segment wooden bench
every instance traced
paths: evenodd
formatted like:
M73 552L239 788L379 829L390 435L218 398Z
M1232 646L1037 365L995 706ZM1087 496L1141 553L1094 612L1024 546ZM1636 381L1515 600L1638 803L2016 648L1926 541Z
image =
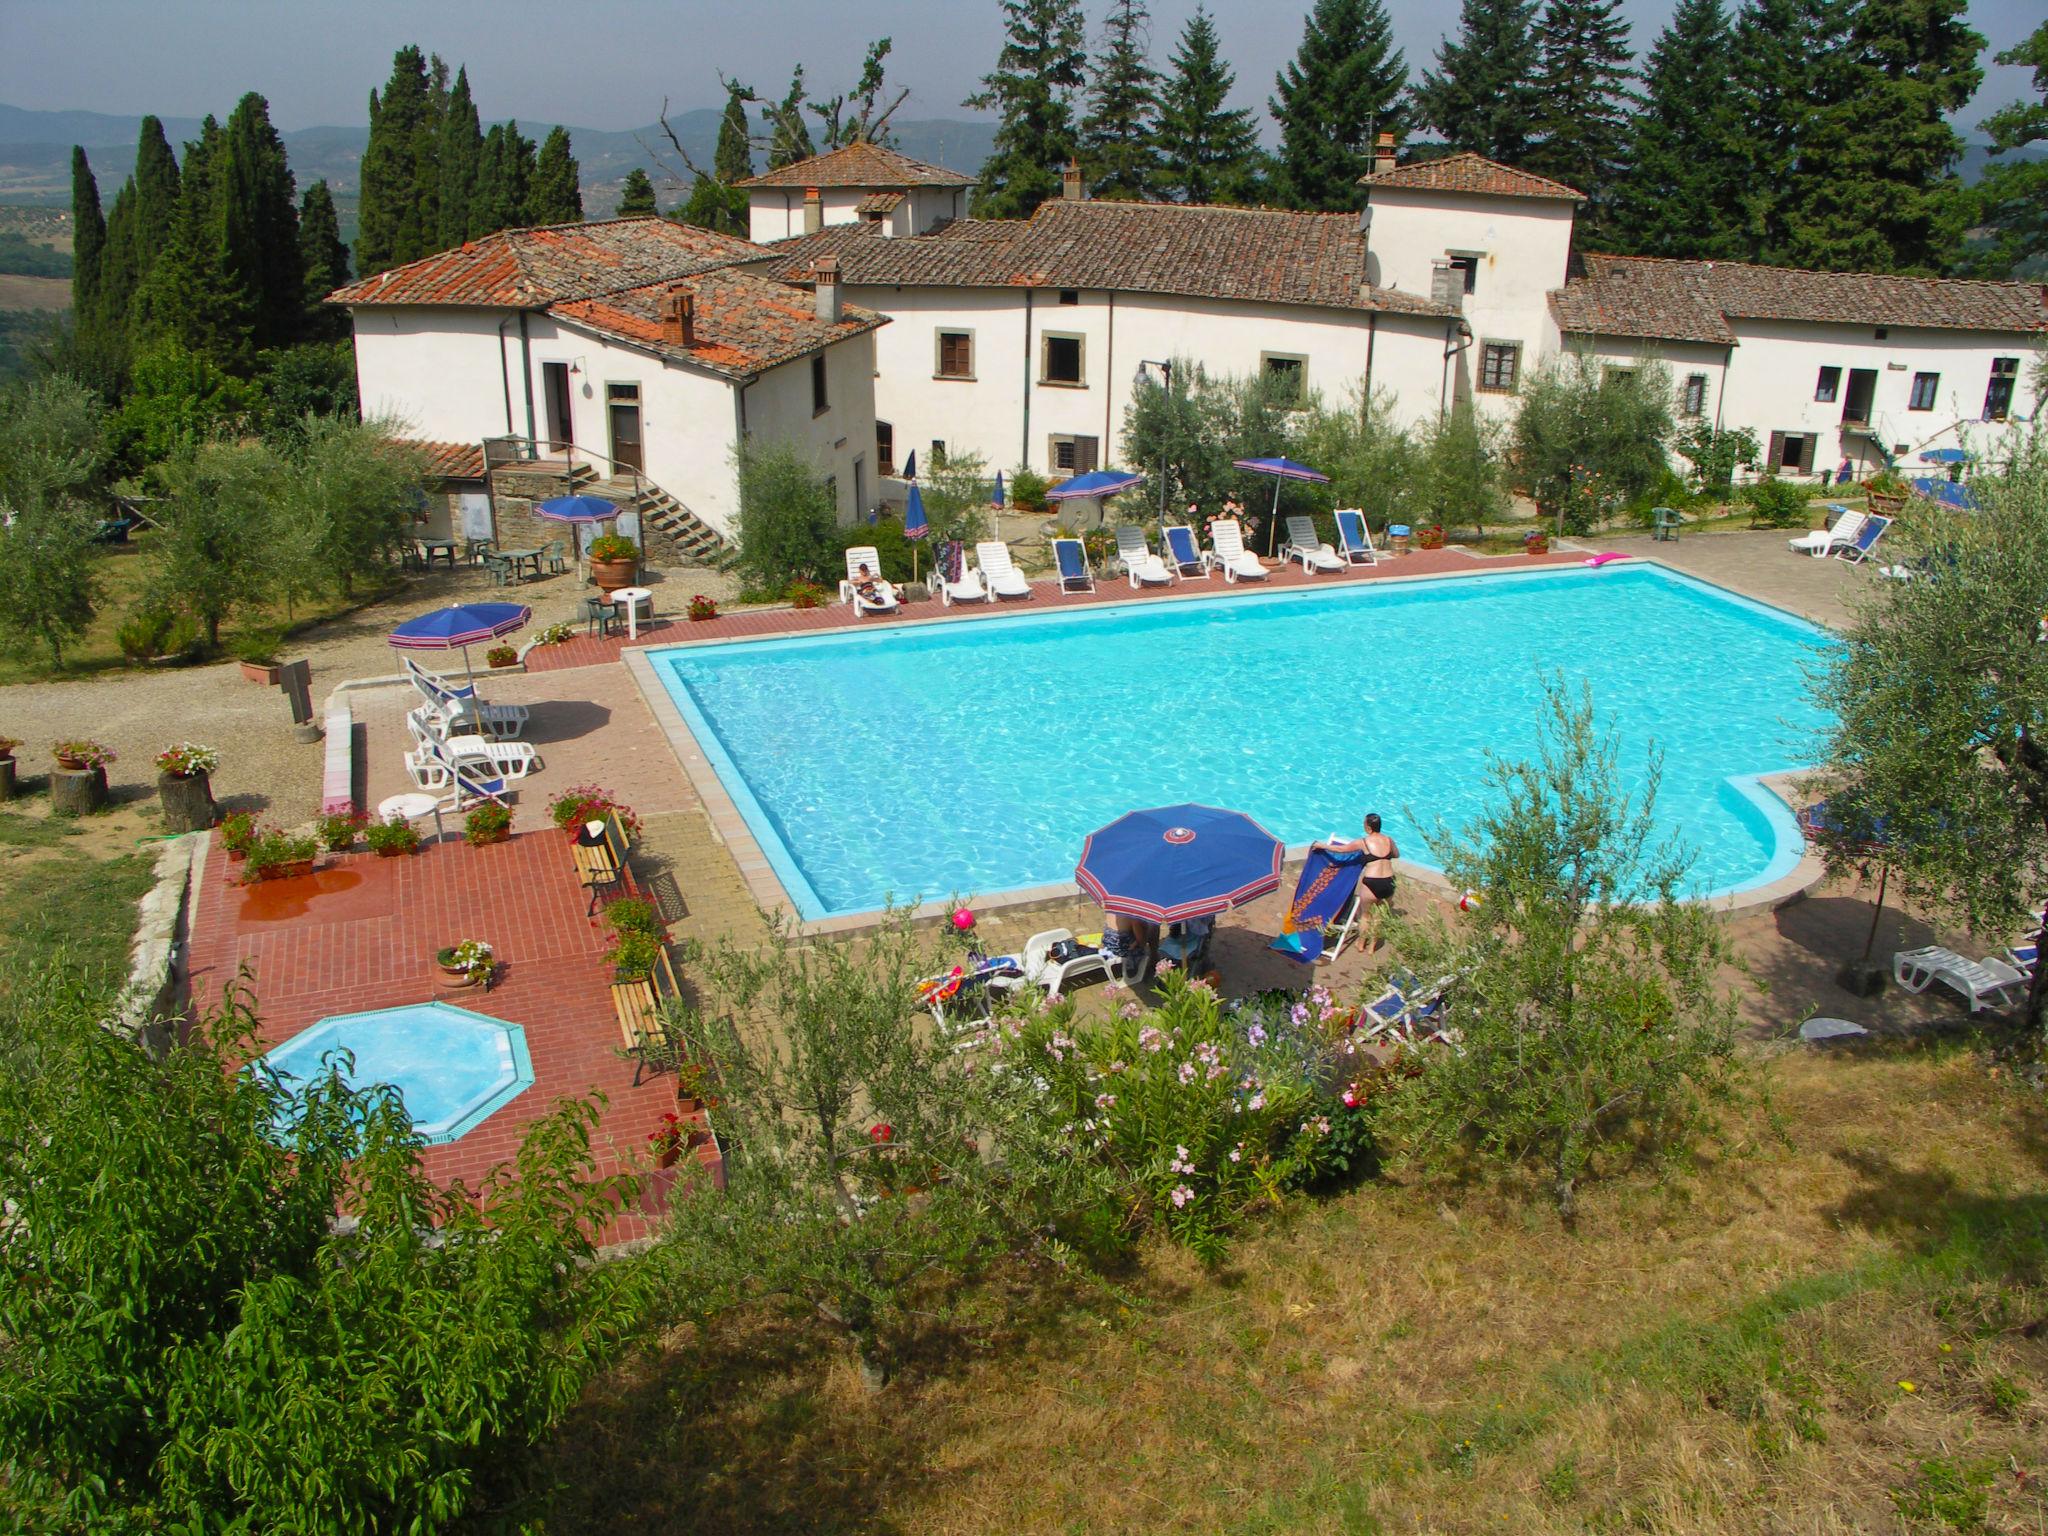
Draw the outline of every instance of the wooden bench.
M572 852L580 883L591 892L587 915L595 912L600 891L631 886L627 860L629 845L627 834L616 817L607 816L604 822L605 836L599 844L586 846L579 840L572 843Z
M656 963L650 977L629 981L614 981L610 990L626 1050L636 1061L634 1085L638 1086L647 1064L647 1052L650 1046L666 1046L670 1044L662 1004L681 995L666 947L663 943L658 948Z

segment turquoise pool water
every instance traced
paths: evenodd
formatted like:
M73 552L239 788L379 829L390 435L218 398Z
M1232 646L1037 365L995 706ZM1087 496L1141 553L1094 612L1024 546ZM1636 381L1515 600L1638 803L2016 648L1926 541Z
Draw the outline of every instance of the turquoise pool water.
M802 915L809 920L913 900L995 892L1069 879L1085 833L1131 808L1193 800L1248 811L1291 846L1358 827L1363 812L1377 809L1409 858L1432 865L1428 828L1463 825L1481 806L1484 755L1531 756L1545 672L1589 683L1597 709L1621 729L1624 768L1639 780L1652 742L1665 754L1657 818L1696 850L1695 887L1702 895L1757 885L1790 871L1801 849L1793 818L1754 778L1810 763L1825 719L1808 698L1806 670L1829 641L1815 626L1656 567L1625 565L1398 583L1338 583L1263 595L1064 610L1042 601L1030 615L904 629L657 650L649 657Z
M342 1050L353 1054L354 1069L346 1078L354 1085L386 1084L398 1089L418 1133L431 1145L457 1140L535 1081L522 1027L444 1003L434 1002L326 1018L266 1054L265 1061L291 1089L322 1071L324 1059Z

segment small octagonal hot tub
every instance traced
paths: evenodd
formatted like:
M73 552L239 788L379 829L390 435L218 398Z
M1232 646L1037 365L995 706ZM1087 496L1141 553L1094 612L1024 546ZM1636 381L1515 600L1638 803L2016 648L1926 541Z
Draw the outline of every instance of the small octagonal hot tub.
M398 1090L419 1135L430 1145L456 1141L533 1084L534 1076L522 1027L438 1001L325 1018L263 1057L289 1089L297 1089L322 1069L325 1058L346 1050L355 1064L345 1079L355 1086L386 1084Z

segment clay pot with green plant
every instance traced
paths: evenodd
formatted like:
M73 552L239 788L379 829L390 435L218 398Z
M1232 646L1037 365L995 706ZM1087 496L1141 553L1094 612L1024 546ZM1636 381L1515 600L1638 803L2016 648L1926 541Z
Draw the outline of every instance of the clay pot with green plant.
M91 769L101 769L117 760L118 753L91 738L61 739L53 744L51 750L53 758L60 769L76 772Z
M244 861L244 883L294 878L311 874L318 852L318 844L315 836L289 834L274 828L259 833L249 845Z
M278 632L265 630L250 633L237 639L232 646L243 679L274 686L279 680L281 670L277 654L282 637Z
M633 585L638 575L640 550L633 541L618 534L606 534L594 539L589 547L588 558L592 581L607 592Z
M1445 546L1445 534L1441 523L1421 526L1416 529L1416 537L1419 548L1425 550L1442 550Z
M231 861L238 862L244 860L257 835L255 818L250 812L235 812L224 816L218 824L223 848L227 851Z
M401 819L394 819L369 826L365 834L365 840L371 851L379 857L388 858L404 857L415 853L420 845L420 833L408 822Z
M485 941L471 939L437 950L435 958L444 985L460 987L481 986L488 989L499 965L491 945Z
M352 851L363 835L367 819L359 813L352 811L324 813L316 820L316 833L323 847L329 852L344 853Z
M472 846L484 846L509 840L512 813L509 807L495 802L488 802L468 812L464 822L465 841Z
M487 664L494 669L508 668L518 664L519 654L515 647L508 645L498 645L490 648L486 653Z

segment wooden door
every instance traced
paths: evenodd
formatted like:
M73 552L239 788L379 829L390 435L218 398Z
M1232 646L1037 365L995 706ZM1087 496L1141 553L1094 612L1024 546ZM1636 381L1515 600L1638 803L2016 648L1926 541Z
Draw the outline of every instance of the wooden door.
M542 367L546 420L547 446L551 453L562 453L574 443L569 364L561 362L543 362Z
M607 397L613 470L645 471L641 428L640 393L638 384L608 384Z

